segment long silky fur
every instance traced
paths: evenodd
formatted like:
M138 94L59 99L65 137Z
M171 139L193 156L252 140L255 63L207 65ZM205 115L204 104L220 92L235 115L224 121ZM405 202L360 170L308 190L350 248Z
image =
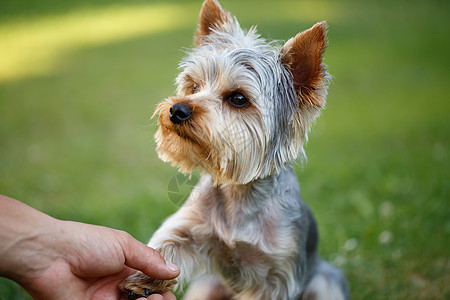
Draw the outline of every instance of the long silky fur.
M326 22L319 23L280 46L273 42L267 42L256 33L256 29L242 30L238 22L214 0L206 0L200 13L199 28L195 38L196 46L180 64L181 73L177 78L177 95L169 98L159 105L155 113L158 117L159 129L155 136L159 158L178 167L181 172L190 173L197 167L204 174L186 202L175 214L169 217L151 239L148 245L158 250L165 259L178 265L182 272L175 283L179 289L201 273L213 274L218 277L210 282L222 282L224 291L231 292L234 299L314 299L322 299L332 291L336 295L329 299L347 299L348 293L345 278L337 269L321 261L317 254L317 230L312 214L302 198L292 164L299 157L304 157L304 147L310 128L324 106L329 76L322 62L322 56L326 43ZM169 110L175 104L188 105L192 110L192 118L180 124L171 122ZM250 103L245 107L237 108L228 103L227 96L237 91L245 95ZM189 291L194 299L203 299L207 291ZM312 59L309 69L299 70L304 67L298 60ZM122 284L124 289L136 286L136 278ZM303 50L299 59L296 48Z

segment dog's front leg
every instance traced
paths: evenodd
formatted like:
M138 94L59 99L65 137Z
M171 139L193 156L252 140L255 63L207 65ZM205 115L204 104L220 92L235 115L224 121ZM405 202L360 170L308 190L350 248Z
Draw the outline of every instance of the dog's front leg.
M127 292L131 299L136 297L136 295L142 295L146 296L152 293L162 293L168 290L175 289L187 282L191 276L198 272L202 263L201 257L197 251L193 230L198 224L195 214L186 209L182 208L174 215L167 219L161 227L154 234L148 245L158 251L166 261L171 262L179 266L181 272L177 279L169 280L159 280L151 278L140 272L138 272L125 279L120 285L121 290Z

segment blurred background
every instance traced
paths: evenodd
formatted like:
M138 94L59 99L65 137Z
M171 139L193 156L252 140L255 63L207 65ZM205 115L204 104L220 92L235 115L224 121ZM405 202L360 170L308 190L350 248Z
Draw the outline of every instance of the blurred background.
M318 219L321 235L320 254L343 269L350 280L353 299L450 299L450 293L450 170L449 156L450 136L449 70L450 64L450 1L356 1L221 0L223 7L232 12L246 28L257 23L260 33L266 38L284 40L322 20L329 22L329 46L324 57L334 79L330 89L327 108L315 126L306 149L308 160L296 166L303 194ZM79 0L8 0L0 2L0 193L16 198L57 218L90 223L126 230L145 243L162 220L177 209L178 203L169 193L188 194L190 183L170 191L177 170L157 159L153 137L156 122L150 118L157 103L174 93L178 62L191 45L201 1ZM0 299L31 299L20 287L6 279L0 279Z

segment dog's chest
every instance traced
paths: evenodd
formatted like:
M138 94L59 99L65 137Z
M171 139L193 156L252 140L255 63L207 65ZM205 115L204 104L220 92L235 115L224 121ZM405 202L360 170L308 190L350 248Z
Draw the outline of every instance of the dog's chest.
M221 264L229 273L240 273L243 269L254 266L260 266L267 265L271 257L261 249L253 245L249 244L245 242L237 242L233 247L229 247L224 244L223 250L223 254L217 257Z
M268 214L264 212L259 212L251 215L245 214L237 210L230 212L219 208L211 212L210 221L206 223L212 230L215 239L229 248L238 256L242 256L242 254L251 250L248 248L257 249L267 247L267 245L277 245L277 234L280 230L276 214Z
M252 217L239 217L235 214L231 216L224 214L217 215L209 225L214 233L210 238L215 260L221 265L230 268L240 268L245 266L266 265L277 255L283 256L282 252L286 251L286 245L295 243L291 226L286 227L284 223L279 220L277 214L272 212L271 214L257 214Z
M209 259L214 268L220 272L227 280L231 280L231 282L238 281L242 278L254 278L254 276L247 276L251 273L267 273L271 265L272 256L256 246L243 241L237 242L233 245L228 245L217 239L214 243L214 248L210 253Z
M244 241L235 241L232 245L226 244L222 241L216 238L214 244L214 248L210 253L209 260L212 271L220 273L234 291L239 293L251 286L257 286L269 278L273 278L273 274L291 274L292 259L294 254L290 249L285 249L281 244L278 248L273 245L254 244Z

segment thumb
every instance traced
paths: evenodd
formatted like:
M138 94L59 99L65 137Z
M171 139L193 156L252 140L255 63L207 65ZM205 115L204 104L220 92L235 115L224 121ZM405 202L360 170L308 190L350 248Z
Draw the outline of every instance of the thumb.
M130 234L124 233L121 240L122 248L125 259L125 265L134 269L142 271L143 273L152 278L164 280L165 279L171 279L176 277L179 275L180 271L178 267L170 262L166 262L163 258L157 251L133 238Z

